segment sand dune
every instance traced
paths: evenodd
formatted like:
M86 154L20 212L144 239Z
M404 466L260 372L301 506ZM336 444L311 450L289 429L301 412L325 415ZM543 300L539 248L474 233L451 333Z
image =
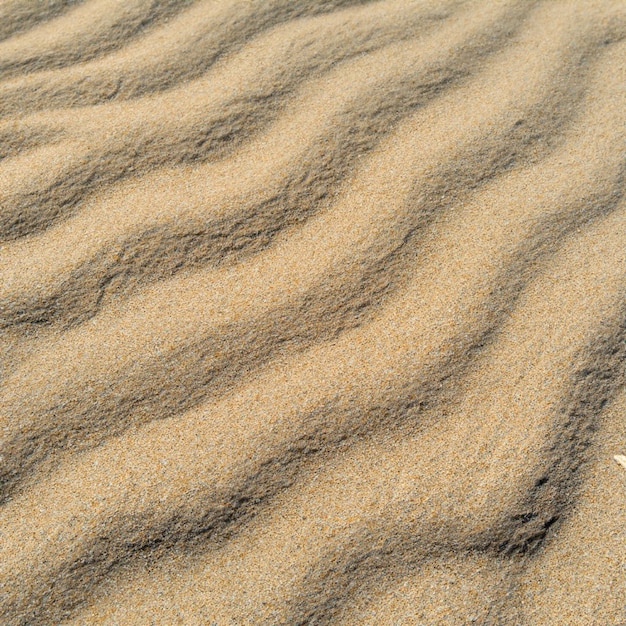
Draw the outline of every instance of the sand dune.
M610 459L626 450L623 392L626 375L626 7L621 0L449 0L245 0L93 0L40 3L6 0L0 4L0 620L4 624L616 624L626 620L623 470Z

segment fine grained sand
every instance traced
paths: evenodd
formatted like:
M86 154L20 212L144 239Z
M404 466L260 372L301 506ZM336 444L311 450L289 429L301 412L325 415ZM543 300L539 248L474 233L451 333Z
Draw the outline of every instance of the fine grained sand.
M611 457L626 453L626 4L623 0L0 0L0 623L7 626L63 624L370 625L617 625L626 621L626 473Z

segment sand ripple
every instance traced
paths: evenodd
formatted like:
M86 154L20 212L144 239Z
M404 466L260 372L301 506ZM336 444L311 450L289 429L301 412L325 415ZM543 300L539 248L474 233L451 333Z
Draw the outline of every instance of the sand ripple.
M72 0L40 3L2 0L0 8L0 619L3 624L608 624L619 621L625 599L618 570L563 557L582 539L626 558L618 533L626 512L624 503L596 504L602 464L626 444L619 422L626 362L626 8L622 1L248 0ZM575 588L584 572L593 572L594 584ZM564 579L573 589L568 597L552 581ZM597 516L591 536L581 514Z

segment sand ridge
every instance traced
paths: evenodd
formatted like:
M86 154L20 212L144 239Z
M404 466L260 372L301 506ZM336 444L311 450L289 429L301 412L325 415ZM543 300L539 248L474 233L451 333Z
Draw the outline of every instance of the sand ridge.
M0 28L0 616L5 624L365 624L618 624L625 600L619 568L604 572L596 559L570 556L581 538L624 561L626 551L616 529L625 504L599 483L601 474L618 490L622 473L611 457L626 450L621 398L626 360L626 205L624 195L626 136L626 9L622 1L454 1L406 0L121 2L110 0L53 3L36 15L23 0L4 1L0 13L15 16ZM590 580L601 578L597 591L561 594L549 580ZM584 526L582 514L594 516L594 530Z

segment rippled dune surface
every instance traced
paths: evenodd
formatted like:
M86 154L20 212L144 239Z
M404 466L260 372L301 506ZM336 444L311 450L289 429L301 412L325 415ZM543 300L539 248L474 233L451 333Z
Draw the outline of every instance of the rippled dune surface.
M4 625L93 624L617 625L626 621L626 475L611 457L626 451L626 6L621 0L0 0L0 623Z

